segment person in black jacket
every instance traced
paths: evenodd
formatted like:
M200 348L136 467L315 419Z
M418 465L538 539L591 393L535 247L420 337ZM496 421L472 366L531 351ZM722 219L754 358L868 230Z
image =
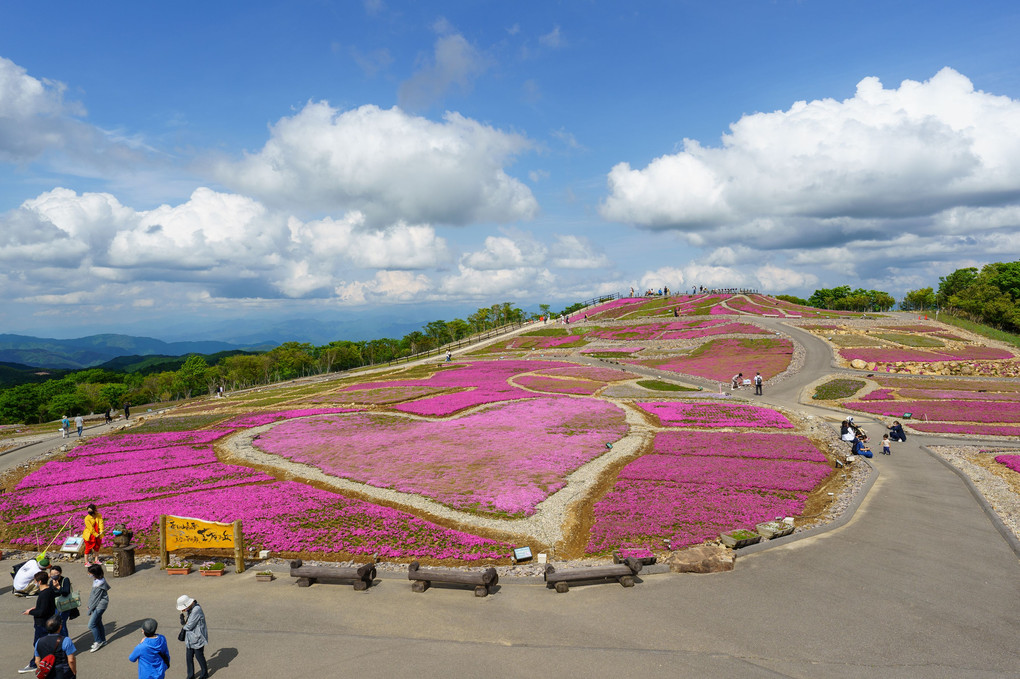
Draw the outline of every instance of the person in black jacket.
M32 615L34 619L35 631L32 646L33 652L29 665L19 671L19 673L35 672L36 667L35 654L36 643L42 638L47 635L46 622L56 614L55 601L55 591L49 584L49 576L47 572L41 571L34 575L34 580L38 586L39 591L35 607L25 610L23 615Z
M72 591L70 579L62 575L62 568L58 565L54 564L49 568L50 582L50 586L55 592L55 599L61 597L69 597ZM58 611L56 615L60 618L62 625L59 632L65 636L69 636L67 623L68 619L76 619L80 614L79 608L73 608L65 611Z

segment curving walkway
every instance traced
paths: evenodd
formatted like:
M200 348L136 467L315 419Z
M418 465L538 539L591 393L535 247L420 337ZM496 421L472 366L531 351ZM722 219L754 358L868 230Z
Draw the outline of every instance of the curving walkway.
M539 586L506 585L495 596L477 600L467 591L436 588L413 595L406 580L388 579L362 594L347 587L319 585L300 590L287 578L256 586L253 574L175 580L151 568L113 583L111 607L105 618L113 645L79 660L80 676L134 676L125 658L140 636L140 619L154 615L169 638L176 633L174 599L185 591L201 601L211 624L211 643L207 652L216 677L274 677L298 671L319 676L404 677L562 676L567 677L1020 677L1017 642L1020 625L1020 562L958 475L925 452L922 445L943 439L915 435L895 448L892 457L876 456L877 481L850 522L834 530L738 558L734 572L703 576L650 575L632 590L613 586L576 587L563 596ZM805 332L782 326L808 349L802 372L766 389L763 401L839 419L838 413L798 405L800 390L834 368L827 345ZM23 600L11 597L7 586L0 588L0 656L11 672L25 663L31 632ZM91 642L80 619L71 629L80 647ZM88 582L79 563L64 570L80 586ZM182 671L182 646L171 640L174 672ZM21 456L0 456L0 467Z

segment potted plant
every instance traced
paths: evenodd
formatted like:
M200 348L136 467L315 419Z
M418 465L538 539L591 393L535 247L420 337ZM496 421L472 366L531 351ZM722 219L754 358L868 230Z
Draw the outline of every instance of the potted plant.
M166 569L167 574L174 575L186 575L190 573L191 569L191 563L176 556L172 556Z
M273 571L265 570L256 572L256 582L269 582L274 579L274 575Z
M761 535L753 531L742 529L720 534L720 538L724 545L735 549L757 543L761 540Z
M199 567L199 572L204 576L222 576L225 571L225 564L221 562L210 561L202 563Z

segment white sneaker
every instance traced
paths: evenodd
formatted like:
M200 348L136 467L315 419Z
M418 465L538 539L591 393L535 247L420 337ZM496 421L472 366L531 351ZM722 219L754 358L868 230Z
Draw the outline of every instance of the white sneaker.
M97 651L104 646L106 642L95 642L91 647L89 651L90 652L95 652Z
M36 668L29 665L23 668L18 670L18 673L25 674L30 673L34 673L36 670Z

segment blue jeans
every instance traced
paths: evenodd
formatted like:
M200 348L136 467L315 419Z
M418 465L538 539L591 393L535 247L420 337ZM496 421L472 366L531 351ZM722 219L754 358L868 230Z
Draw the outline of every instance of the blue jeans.
M88 629L92 632L95 642L105 643L106 641L105 629L102 622L102 616L106 609L97 609L90 614Z
M62 612L58 612L58 616L60 617L62 624L60 634L67 637L71 636L69 634L67 622L71 612L70 610Z

